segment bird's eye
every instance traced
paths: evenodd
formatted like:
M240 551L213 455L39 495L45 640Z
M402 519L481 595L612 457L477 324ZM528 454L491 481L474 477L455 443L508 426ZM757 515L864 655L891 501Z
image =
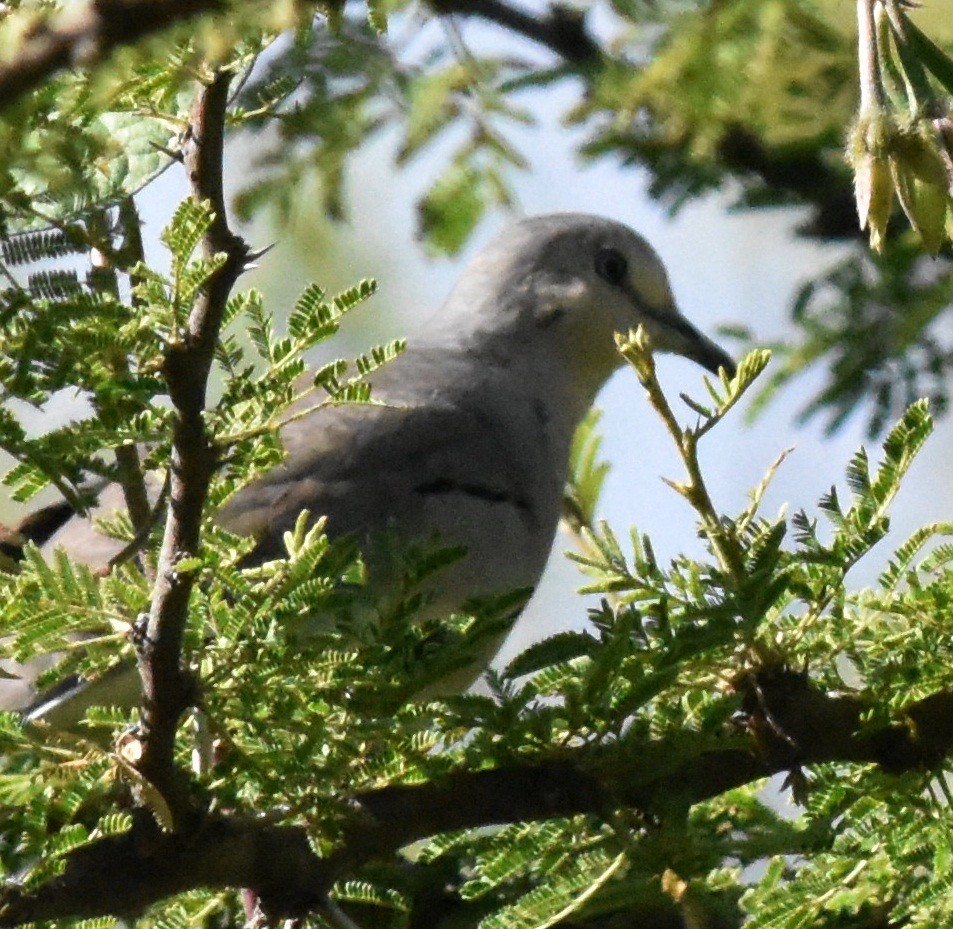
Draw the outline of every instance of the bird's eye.
M627 261L619 251L613 248L603 248L596 254L594 267L597 274L613 286L619 286L627 279L628 273Z

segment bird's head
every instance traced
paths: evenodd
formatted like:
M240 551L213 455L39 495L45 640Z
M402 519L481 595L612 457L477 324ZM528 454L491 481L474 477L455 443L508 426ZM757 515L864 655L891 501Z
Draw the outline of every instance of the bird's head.
M701 332L678 310L662 261L643 238L621 223L588 214L565 213L530 217L512 225L485 248L467 268L448 303L448 310L459 309L465 313L471 330L465 336L528 346L557 344L572 369L578 388L591 396L622 362L613 335L643 325L657 351L674 353L689 358L716 375L720 367L733 374L736 366L730 356ZM447 321L459 326L460 317Z

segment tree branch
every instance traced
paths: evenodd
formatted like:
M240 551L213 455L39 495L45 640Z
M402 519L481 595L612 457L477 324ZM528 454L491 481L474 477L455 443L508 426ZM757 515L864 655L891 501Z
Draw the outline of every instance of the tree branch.
M727 169L738 175L757 177L767 188L788 193L795 200L810 206L813 212L802 227L803 234L824 239L866 239L866 233L859 228L850 172L825 158L808 145L767 146L759 136L741 124L728 127L718 142L718 156Z
M603 54L599 45L586 31L583 13L562 4L553 4L545 15L537 18L498 0L429 0L430 7L436 14L447 15L451 14L478 17L544 46L563 58L570 64L582 68L594 67L602 60Z
M224 0L93 0L80 12L68 11L50 22L42 22L30 32L10 58L0 65L0 110L40 86L59 71L73 67L90 65L102 60L118 47L134 44L144 38L203 14L219 12L227 6ZM537 18L496 0L431 0L432 9L438 13L480 17L547 47L577 67L596 64L603 57L600 47L586 32L582 15L563 5L554 5L546 16Z
M156 581L139 662L143 686L143 751L137 768L162 796L178 829L185 826L184 818L194 816L187 797L187 776L176 770L173 757L175 735L181 715L194 701L194 684L182 666L181 653L194 574L177 570L178 563L199 553L202 514L211 478L217 463L216 453L203 424L207 384L226 301L246 262L247 245L228 228L222 185L222 168L225 115L231 74L219 71L213 82L202 90L193 110L183 153L194 200L210 203L215 216L202 245L206 257L224 252L227 260L213 273L192 308L182 340L169 346L164 363L164 373L175 414L170 472L170 508L158 561Z
M41 85L56 73L66 68L90 65L103 59L117 47L129 45L171 26L208 12L224 9L224 0L93 0L78 14L71 7L50 23L42 23L26 36L18 50L5 62L0 65L0 110Z
M131 916L173 894L197 888L250 887L270 917L300 916L322 906L332 884L364 863L391 854L411 842L446 831L586 813L605 815L623 806L648 813L671 808L673 803L694 804L760 778L819 762L876 763L888 773L932 769L953 749L953 691L938 692L908 707L897 721L875 728L866 721L872 704L856 696L831 696L814 685L804 673L769 667L740 681L745 746L704 751L686 760L683 745L676 753L666 741L634 741L568 751L559 759L478 772L459 771L426 784L384 787L354 796L352 818L337 852L320 859L311 850L303 827L276 825L263 816L211 815L187 834L161 832L150 815L140 815L129 832L97 841L69 855L64 872L29 891L9 886L0 899L0 928L61 917Z

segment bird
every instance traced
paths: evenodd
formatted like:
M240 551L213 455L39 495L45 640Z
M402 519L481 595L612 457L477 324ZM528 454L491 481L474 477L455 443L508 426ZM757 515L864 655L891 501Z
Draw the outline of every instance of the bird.
M528 217L510 224L467 265L441 308L409 343L406 351L370 375L375 404L324 405L293 417L280 430L284 461L234 494L215 515L221 527L256 540L248 563L261 563L284 555L284 538L304 511L325 519L329 536L351 535L369 549L384 532L394 532L404 543L437 541L465 553L435 578L429 611L448 613L471 599L536 588L553 547L566 486L572 438L608 377L624 363L613 336L643 326L655 350L685 356L713 374L736 372L731 357L680 313L662 261L644 238L621 222L585 213L555 213ZM44 553L61 547L77 559L99 568L122 544L98 534L90 518L73 515L60 504L59 519L32 518L45 532ZM65 727L75 722L95 695L71 703L60 693L46 701L29 692L27 718ZM100 511L118 507L122 497L115 485L100 496ZM483 661L454 683L461 690L483 671ZM116 696L104 685L101 700L107 703ZM503 637L484 656L488 662Z

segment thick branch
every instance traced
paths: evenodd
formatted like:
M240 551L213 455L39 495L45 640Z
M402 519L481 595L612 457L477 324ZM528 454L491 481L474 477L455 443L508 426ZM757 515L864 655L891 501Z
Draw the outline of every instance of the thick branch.
M117 47L134 44L144 38L205 13L215 13L225 8L225 0L92 0L80 13L70 10L48 23L42 23L29 33L9 59L0 64L0 110L34 90L59 71L76 66L88 66L105 58ZM452 13L483 18L551 49L572 64L580 66L594 64L601 56L599 45L586 33L581 15L565 7L555 5L547 16L536 18L496 0L433 0L432 7L437 13Z
M79 850L70 857L65 872L29 892L10 887L0 901L0 928L60 917L133 916L169 895L200 887L253 889L270 916L297 916L321 906L332 883L369 860L388 855L408 843L445 831L584 813L604 814L623 806L661 815L675 804L690 805L755 780L807 764L834 761L877 764L890 773L931 768L953 749L953 690L937 693L908 707L899 721L876 728L864 722L871 705L855 696L831 696L815 687L804 674L769 668L741 682L748 746L709 750L687 759L664 742L623 743L565 753L561 760L513 766L493 771L458 772L427 784L381 788L354 797L352 821L338 852L323 860L313 854L301 827L277 826L261 817L211 816L188 835L160 833L150 817L143 815L128 834L106 838Z
M218 11L224 7L224 0L93 0L79 14L71 8L51 23L42 23L28 34L12 57L0 65L0 108L5 107L41 85L58 71L71 67L91 64L103 59L116 47L133 44L145 37L204 13Z
M598 64L602 58L602 52L598 44L586 31L583 15L577 10L558 4L553 4L548 13L540 17L533 16L497 0L430 0L429 6L435 13L478 17L548 48L572 65L583 68Z
M276 827L257 820L234 817L210 819L186 839L180 834L161 832L149 817L141 817L128 833L107 837L72 854L65 872L28 894L10 886L0 900L0 925L13 926L28 921L64 918L89 918L105 914L134 918L151 904L196 887L218 888L248 886L268 892L273 887L297 887L326 886L328 871L310 849L303 829Z
M771 148L756 134L741 124L727 127L719 141L718 155L724 166L736 174L756 176L768 188L786 193L812 207L812 213L802 229L805 234L826 239L859 239L867 237L858 224L850 172L808 145L795 145Z
M161 792L179 828L189 808L183 778L177 775L173 760L174 737L181 716L192 701L194 688L181 663L181 652L194 574L177 570L178 562L198 554L203 507L217 459L203 422L207 382L227 298L244 265L248 248L228 229L222 187L222 165L225 115L230 75L220 71L213 83L203 89L194 107L184 154L193 197L200 202L210 201L215 217L202 245L206 256L224 252L226 260L206 283L191 312L182 341L169 346L163 370L176 414L170 470L170 508L157 568L157 577L140 657L140 671L143 683L143 754L138 766L141 772Z

